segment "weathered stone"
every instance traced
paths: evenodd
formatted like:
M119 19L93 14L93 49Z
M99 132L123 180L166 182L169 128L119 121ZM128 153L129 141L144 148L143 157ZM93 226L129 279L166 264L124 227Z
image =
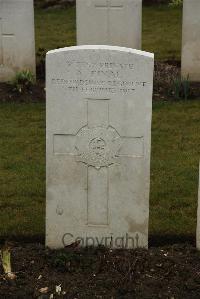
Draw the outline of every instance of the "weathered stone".
M17 72L24 70L28 70L35 74L35 48L34 25L34 17L33 0L1 0L0 3L0 81L6 81L10 80L14 77Z
M46 61L47 69L47 169L47 227L46 244L53 249L79 242L84 246L89 244L96 245L101 244L113 247L148 247L149 186L150 178L150 154L153 68L153 54L126 48L107 46L81 46L61 49L48 52Z
M189 74L189 81L200 81L200 0L184 0L183 5L183 18L182 41L182 76L186 78Z
M111 45L128 47L137 49L141 49L142 9L142 0L86 0L84 1L80 0L76 0L77 22L77 45L91 45L89 44L97 45Z

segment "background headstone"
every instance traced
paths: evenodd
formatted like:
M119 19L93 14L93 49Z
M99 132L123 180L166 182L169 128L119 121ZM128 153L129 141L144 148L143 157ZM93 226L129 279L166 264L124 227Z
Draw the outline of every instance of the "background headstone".
M47 53L47 84L46 88L47 94L47 196L46 243L48 247L56 248L71 244L81 237L81 245L98 245L98 243L113 247L148 247L149 186L150 180L150 154L152 99L153 63L153 54L126 48L107 46L80 46L55 50Z
M16 72L23 70L29 70L35 75L35 47L34 24L34 15L33 0L1 0L0 3L0 81L6 81L11 80L14 76Z
M182 76L187 77L189 74L189 80L194 81L200 81L200 0L184 0L183 5L183 18L182 41Z
M197 216L197 224L196 239L196 245L197 249L199 249L200 251L200 163L199 165L199 182L198 197L198 201Z
M76 3L77 27L77 44L80 45L111 45L127 47L138 49L141 49L142 15L142 0L77 0Z

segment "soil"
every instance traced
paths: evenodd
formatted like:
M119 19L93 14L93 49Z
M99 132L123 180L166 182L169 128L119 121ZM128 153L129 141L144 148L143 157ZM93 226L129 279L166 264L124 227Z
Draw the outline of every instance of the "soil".
M20 92L18 91L14 85L6 83L0 83L0 102L35 102L44 101L45 99L45 84L44 80L37 80L36 84L35 84L29 88L25 88Z
M173 100L184 99L185 97L183 93L184 88L183 84L188 84L188 78L181 78L181 65L180 61L173 60L171 61L167 61L163 62L155 61L154 70L154 85L153 100ZM188 99L200 98L200 82L189 82Z
M178 87L179 92L177 97L177 84L180 80L180 61L172 61L160 62L156 61L154 71L154 85L153 100L171 101L170 100L184 99L183 86ZM26 85L22 86L22 91L19 92L16 87L16 86L10 83L0 83L0 102L32 102L45 101L45 72L44 53L45 49L41 49L38 54L38 58L40 61L37 66L37 76L38 80L35 84L27 88ZM200 98L200 82L190 82L189 85L188 99Z
M75 248L66 248L62 250L56 251L45 249L44 245L38 244L22 244L16 243L11 245L11 254L12 270L15 274L16 278L11 280L6 277L3 271L2 265L0 265L0 298L15 298L23 299L36 298L40 299L53 298L79 299L96 298L101 299L144 298L148 299L159 298L178 299L176 298L191 299L200 298L200 254L195 248L190 245L176 245L164 247L151 247L148 251L143 249L127 250L113 250L102 248L89 248L85 249ZM56 286L61 286L60 296L56 291Z
M76 0L34 0L34 6L37 7L45 9L54 8L66 8L70 6L74 6L76 4Z
M65 8L71 5L75 5L76 4L76 0L34 0L34 4L36 7L45 8L43 9L54 8ZM143 0L143 4L146 5L164 4L167 4L171 1L169 0Z

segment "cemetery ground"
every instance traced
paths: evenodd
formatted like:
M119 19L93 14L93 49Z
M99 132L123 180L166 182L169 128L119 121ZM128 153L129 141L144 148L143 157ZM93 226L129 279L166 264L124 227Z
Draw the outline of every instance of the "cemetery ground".
M170 8L165 5L157 5L153 6L143 6L143 44L142 48L147 51L155 53L155 59L168 60L175 61L180 60L181 46L181 23L182 15L181 8ZM76 45L75 8L73 7L68 9L56 9L50 8L46 10L40 9L36 9L35 19L36 39L36 50L40 52L63 47Z
M123 250L111 250L103 248L91 249L67 248L57 251L44 249L45 221L45 105L44 82L44 54L46 50L75 44L75 11L73 7L67 10L52 9L46 10L36 10L36 35L38 59L38 80L36 85L26 88L23 84L21 93L17 85L0 84L0 146L1 150L0 177L0 232L1 244L7 241L11 251L12 270L16 273L16 280L6 280L0 264L0 298L49 298L51 293L56 298L200 298L200 255L195 248L195 240L199 154L200 140L199 136L200 126L200 97L198 85L191 85L191 91L187 100L180 99L183 94L175 92L174 82L180 71L181 25L181 9L170 9L165 6L144 7L143 48L156 53L156 74L154 92L152 134L150 213L150 251L140 249L127 251ZM61 284L62 290L60 295L54 288Z

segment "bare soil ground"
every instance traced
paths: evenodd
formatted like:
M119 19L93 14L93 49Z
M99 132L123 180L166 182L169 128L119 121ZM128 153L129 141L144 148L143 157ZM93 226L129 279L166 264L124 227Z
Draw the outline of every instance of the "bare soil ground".
M190 245L176 245L165 247L151 248L147 251L142 249L128 250L111 250L103 248L75 249L66 248L58 251L52 251L39 244L18 244L16 243L11 245L12 263L12 269L16 276L16 280L8 280L4 275L2 266L0 264L0 298L15 298L23 299L36 298L40 299L53 298L64 298L68 299L89 298L114 298L167 298L196 299L200 298L200 254L195 248ZM60 296L56 290L56 286L61 286Z
M35 84L30 88L26 89L21 92L18 92L12 84L4 83L0 83L0 102L33 102L44 101L45 99L45 84L44 80L37 80L36 84Z
M53 7L67 7L69 5L75 5L76 1L77 0L34 0L34 3L36 7L46 8ZM144 4L146 5L161 4L168 4L169 2L169 0L144 0Z

